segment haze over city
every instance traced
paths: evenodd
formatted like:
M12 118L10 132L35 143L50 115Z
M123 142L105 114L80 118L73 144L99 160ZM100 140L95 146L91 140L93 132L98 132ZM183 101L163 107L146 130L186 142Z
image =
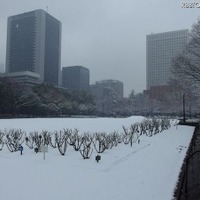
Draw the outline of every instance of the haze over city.
M146 35L152 33L156 33L182 29L190 29L197 20L199 16L199 8L182 8L182 2L178 0L156 0L136 2L129 0L66 0L58 0L60 1L48 0L33 1L27 0L0 0L0 22L1 26L0 33L0 64L5 64L6 51L7 17L37 9L43 9L62 22L62 47L61 66L81 65L87 67L90 71L90 83L105 79L116 79L124 82L124 93L126 97L133 89L137 92L142 92L146 87Z

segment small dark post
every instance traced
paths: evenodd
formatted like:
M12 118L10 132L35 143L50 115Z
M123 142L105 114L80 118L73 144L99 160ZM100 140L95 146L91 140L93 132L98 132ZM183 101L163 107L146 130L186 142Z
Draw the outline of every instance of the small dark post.
M39 149L37 147L34 149L35 153L38 153Z
M99 160L101 160L101 156L99 155L98 155L95 157L95 159L97 162L98 164Z
M20 144L19 149L22 156L23 149L23 146L21 145Z

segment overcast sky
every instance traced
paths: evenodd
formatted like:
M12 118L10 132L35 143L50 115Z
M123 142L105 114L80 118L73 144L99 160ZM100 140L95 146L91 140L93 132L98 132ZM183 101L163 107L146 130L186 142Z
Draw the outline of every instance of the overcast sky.
M191 8L185 9L180 7L182 2L193 2L195 1L166 0L104 0L0 0L0 63L5 63L6 49L7 17L25 12L31 11L37 9L43 9L62 22L62 51L61 66L81 65L90 69L90 83L92 84L96 81L107 79L114 79L122 81L124 85L125 96L127 96L133 88L136 92L142 92L146 87L146 35L152 33L156 33L182 29L186 28L191 29L193 23L195 23L200 15L200 8Z

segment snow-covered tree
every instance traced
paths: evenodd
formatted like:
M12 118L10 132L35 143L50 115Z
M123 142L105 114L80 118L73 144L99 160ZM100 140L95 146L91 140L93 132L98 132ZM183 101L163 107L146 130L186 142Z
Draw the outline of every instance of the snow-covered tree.
M200 82L200 17L197 22L192 27L189 37L189 41L186 45L184 50L180 55L176 56L173 60L172 72L174 73L175 77L179 77L180 79L190 81L194 83L199 82Z

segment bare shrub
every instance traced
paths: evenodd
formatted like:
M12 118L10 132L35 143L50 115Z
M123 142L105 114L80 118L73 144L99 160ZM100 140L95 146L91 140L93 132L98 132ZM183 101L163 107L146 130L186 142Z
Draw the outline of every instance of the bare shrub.
M11 152L15 152L19 150L19 146L24 142L24 136L23 138L24 132L20 129L10 129L6 134L5 144L6 144L9 151Z

